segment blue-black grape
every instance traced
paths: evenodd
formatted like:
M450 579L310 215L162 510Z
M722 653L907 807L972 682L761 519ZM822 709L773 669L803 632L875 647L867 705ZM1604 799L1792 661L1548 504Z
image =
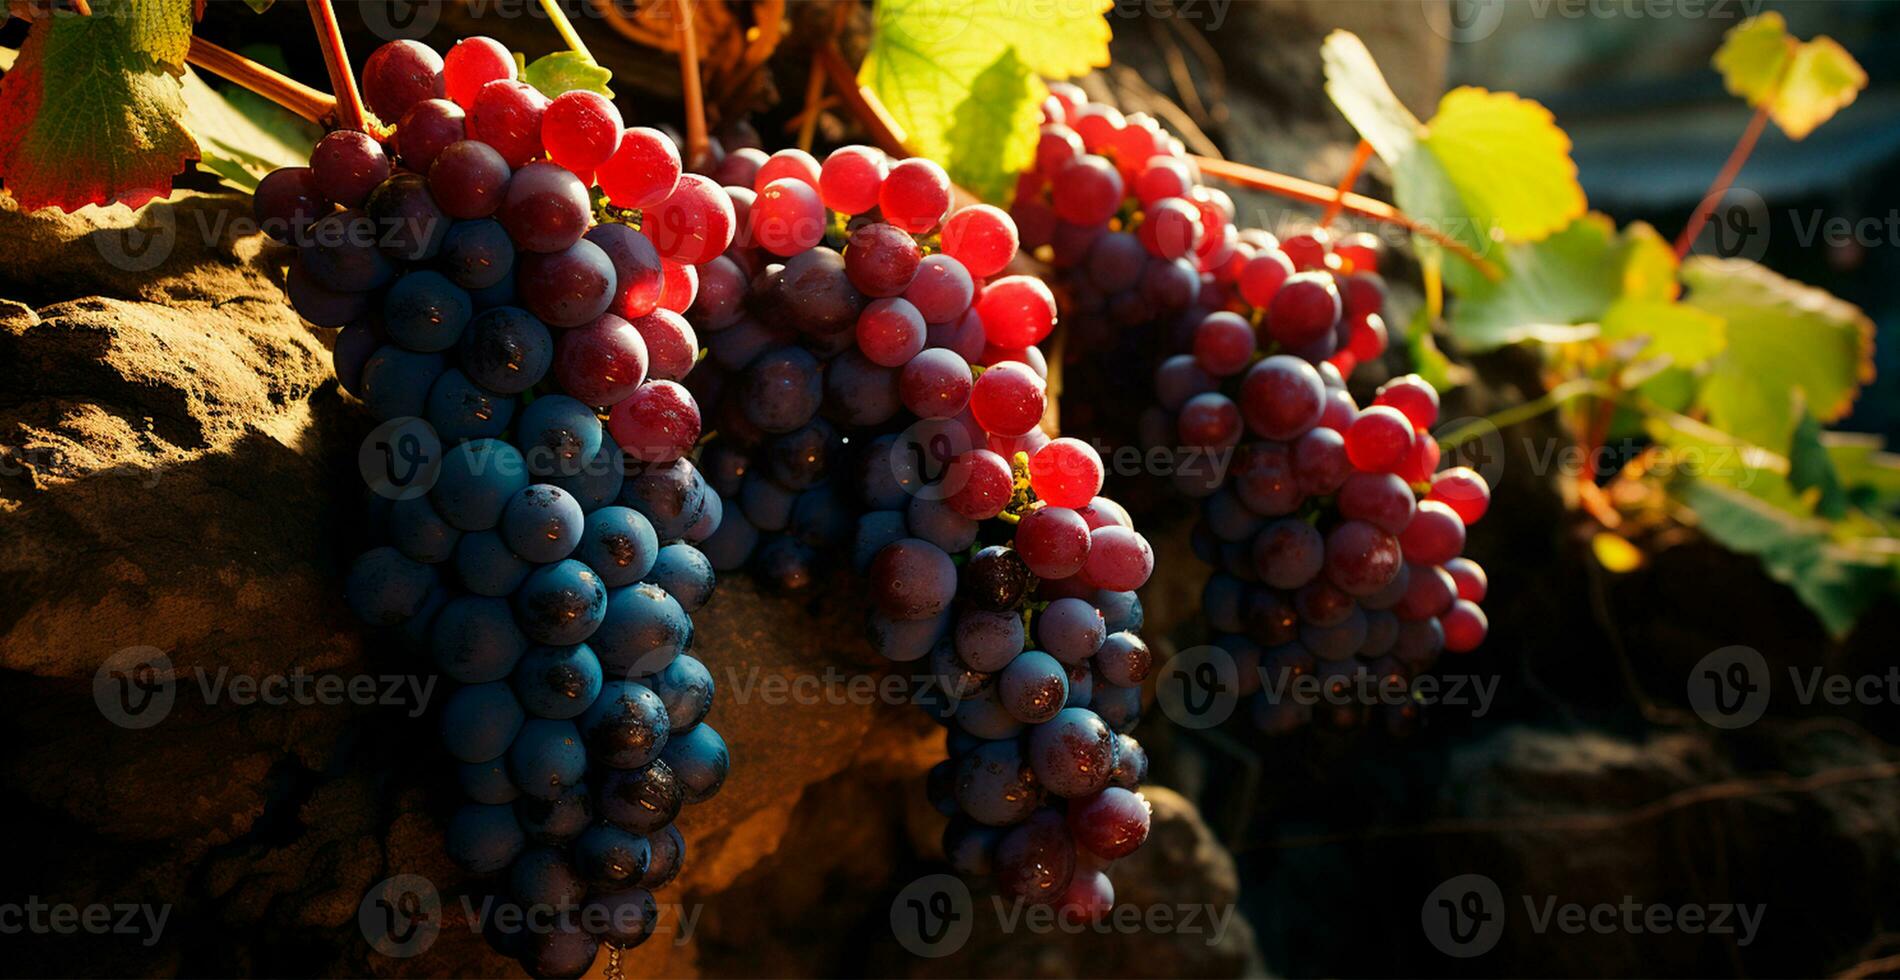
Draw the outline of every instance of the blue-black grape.
M602 623L607 611L607 590L597 574L580 562L567 559L535 569L514 594L513 603L519 624L531 640L552 645L579 643L588 639Z
M455 346L473 314L472 301L465 290L435 270L417 269L406 273L395 281L385 295L383 306L383 325L392 341L406 349L424 352L440 352Z
M500 530L503 540L515 553L532 562L543 564L559 561L573 553L581 540L585 518L578 502L565 491L551 485L538 483L523 488L511 497L505 506L500 521Z
M665 668L678 655L690 650L693 634L692 620L676 600L663 589L648 582L611 590L604 614L591 643L611 677L632 678L650 676Z
M372 626L395 626L415 615L440 580L433 567L407 557L393 547L383 546L363 553L353 563L346 580L345 593L352 610L361 621Z
M435 618L431 632L433 654L437 667L450 679L467 684L479 684L506 679L529 648L529 641L516 624L510 606L504 599L475 595L459 595L449 600Z
M508 750L508 764L511 777L525 795L546 799L556 799L566 790L580 784L585 774L589 756L573 721L539 718L528 718Z
M1056 795L1070 798L1092 794L1107 786L1116 748L1115 734L1103 718L1090 709L1064 708L1052 720L1031 728L1027 741L1028 758L1040 784Z
M1044 798L1044 793L1034 769L1024 757L1017 741L986 741L958 758L955 797L963 812L979 823L993 827L1001 827L1019 823L1034 812Z
M433 384L448 369L442 354L410 351L394 345L385 345L376 350L364 364L362 376L363 400L371 415L380 420L422 416L426 410L429 393Z
M533 400L520 412L514 442L524 456L530 473L538 477L573 475L599 454L603 443L604 429L593 409L574 398L563 395L544 395Z
M598 792L597 811L602 818L629 832L648 835L654 846L655 865L649 868L649 881L642 883L646 887L659 887L650 881L660 869L661 843L657 834L674 822L684 804L684 793L677 777L665 762L656 759L643 768L627 770L611 770L602 777ZM677 874L677 865L670 870Z
M671 732L677 733L689 729L703 720L712 707L716 687L714 679L703 663L691 655L682 654L664 669L644 681L661 699L665 706Z
M469 591L482 596L507 597L517 590L533 569L533 565L510 551L496 530L465 532L457 542L453 563L458 580Z
M603 671L598 658L585 643L560 646L542 646L529 649L514 667L511 682L519 702L529 716L554 719L569 719L580 715L592 706L603 687Z
M508 867L524 849L527 840L510 805L466 804L458 809L451 819L446 833L446 849L451 859L466 870L478 874L494 873Z
M507 430L515 415L516 399L487 390L476 384L458 369L450 368L440 375L430 388L423 417L433 426L439 438L448 445L467 440L499 437Z
M565 844L577 838L592 822L592 798L588 787L583 784L564 788L560 795L552 799L545 799L533 796L521 796L515 803L517 819L530 840L538 843L554 845Z
M454 692L445 703L439 726L443 741L451 756L463 762L485 762L494 760L506 753L525 723L525 715L511 689L504 683L493 682L463 687Z
M426 497L419 496L396 501L390 511L388 519L388 533L391 541L404 555L418 561L433 564L447 561L452 555L462 532L451 526L438 515Z
M516 259L515 249L505 230L498 221L485 218L454 222L445 236L438 264L451 281L465 289L482 290L510 279Z
M651 571L659 553L658 539L647 517L632 509L622 506L607 506L594 511L586 516L580 542L573 556L592 568L609 588L620 588L642 580Z
M712 596L715 586L715 572L707 556L692 544L674 543L660 549L654 565L642 580L659 586L672 595L686 613L690 614L698 611Z
M507 443L493 439L480 439L460 444L446 451L430 497L436 510L449 524L466 531L488 530L498 524L509 501L528 486L528 475L521 454Z
M568 911L578 908L585 894L586 884L560 849L546 846L535 846L524 850L509 870L510 889L517 901L525 906L553 911Z
M592 758L601 764L618 769L638 769L658 758L668 741L670 729L665 704L651 688L633 681L615 680L602 685L598 696L578 720L579 729Z
M597 824L586 829L575 842L575 867L584 878L595 885L607 888L637 884L645 875L652 859L652 849L647 839L607 824Z
M475 803L496 805L511 803L521 795L507 774L505 763L498 759L479 763L460 763L457 768L459 784L465 796Z
M554 358L554 341L546 325L525 310L510 306L497 306L476 315L465 330L459 349L460 367L471 379L489 390L504 394L520 393L540 382L548 372Z
M725 741L711 726L703 723L669 738L660 756L678 777L686 804L701 803L716 795L726 778L730 765L729 753Z

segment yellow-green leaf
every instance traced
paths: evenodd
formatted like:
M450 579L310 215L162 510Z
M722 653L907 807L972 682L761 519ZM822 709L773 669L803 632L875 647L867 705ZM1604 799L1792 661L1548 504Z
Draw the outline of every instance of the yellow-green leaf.
M526 65L523 75L524 80L547 97L554 98L568 91L578 90L593 91L610 99L614 96L608 85L613 73L594 61L590 56L571 50L562 50L545 55Z
M217 174L225 183L241 191L253 191L264 175L277 168L304 164L322 130L262 98L239 103L211 87L189 68L183 77L183 94L186 105L186 123L202 149L201 167Z
M1714 363L1701 397L1712 424L1743 439L1778 452L1786 452L1797 421L1798 406L1805 405L1822 423L1835 421L1847 413L1860 386L1872 380L1873 322L1858 308L1823 291L1793 281L1747 260L1692 257L1683 264L1682 279L1689 291L1685 303L1719 316L1726 322L1727 347Z
M860 83L872 89L905 133L910 150L946 163L953 180L988 200L1006 201L1017 175L1032 162L1037 135L1037 109L1047 90L1041 79L1073 77L1108 63L1109 24L1104 16L1113 0L1081 0L1073 4L1002 4L987 0L882 0L875 6L875 35L860 70Z
M1802 43L1788 34L1783 16L1771 11L1748 20L1730 30L1712 61L1729 91L1757 108L1766 107L1778 126L1791 138L1799 141L1853 100L1869 81L1865 71L1839 43L1823 35Z
M1487 257L1497 243L1537 242L1572 225L1586 211L1586 202L1570 152L1571 142L1545 107L1514 95L1466 87L1449 92L1440 102L1436 116L1422 125L1397 99L1361 41L1347 31L1334 31L1321 47L1328 96L1393 171L1397 204L1410 216L1460 240Z
M1512 95L1463 86L1444 96L1422 142L1436 157L1479 230L1488 229L1493 240L1537 241L1567 226L1585 211L1586 201L1570 154L1571 141L1541 104Z
M1785 20L1779 12L1769 11L1744 21L1727 32L1722 44L1713 57L1712 64L1721 74L1728 91L1757 107L1768 103L1774 97L1788 63L1794 42L1786 30Z
M1612 304L1600 320L1600 337L1611 342L1646 337L1636 356L1644 358L1661 357L1680 367L1692 367L1705 363L1722 351L1725 341L1725 323L1721 317L1687 305L1666 300L1625 296Z
M1851 55L1833 39L1823 36L1804 43L1795 53L1770 112L1776 123L1791 139L1800 140L1854 100L1869 81L1866 72Z

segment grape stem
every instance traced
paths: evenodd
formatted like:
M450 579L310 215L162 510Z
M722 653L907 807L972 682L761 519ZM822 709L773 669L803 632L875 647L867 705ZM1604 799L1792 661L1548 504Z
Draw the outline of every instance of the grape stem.
M887 153L897 157L907 157L912 154L905 145L905 133L873 93L859 85L854 72L844 58L834 38L816 49L816 55L831 83L833 89L855 116L871 133L878 146Z
M687 134L687 158L690 165L701 162L709 147L704 99L702 88L692 0L676 0L676 8L679 19L680 45L679 55Z
M574 28L558 0L541 0L541 5L548 18L570 50L580 55L590 63L595 63L594 58Z
M1675 253L1679 261L1688 254L1701 231L1712 214L1715 206L1728 190L1751 154L1769 119L1768 107L1764 105L1758 108L1726 161L1675 243Z
M335 96L338 128L357 130L374 136L356 84L335 12L330 0L306 0L315 27Z
M1338 216L1343 206L1343 199L1352 189L1372 155L1373 149L1370 143L1362 139L1355 148L1354 155L1345 173L1336 188L1334 199L1327 206L1319 222L1319 228L1328 228Z
M1608 384L1595 378L1578 378L1556 386L1537 399L1516 405L1493 414L1464 424L1437 438L1442 451L1449 452L1482 435L1488 430L1499 430L1515 425L1556 409L1575 398L1592 395L1612 399L1618 392Z
M335 119L338 107L336 98L286 76L241 55L194 35L187 51L187 62L224 78L281 106L309 121L321 123Z
M1390 204L1355 193L1340 193L1335 189L1307 180L1221 159L1195 155L1190 157L1205 175L1213 176L1239 185L1316 205L1327 206L1337 201L1342 210L1403 228L1446 249L1472 265L1491 282L1499 281L1502 277L1498 268L1462 242L1415 220Z

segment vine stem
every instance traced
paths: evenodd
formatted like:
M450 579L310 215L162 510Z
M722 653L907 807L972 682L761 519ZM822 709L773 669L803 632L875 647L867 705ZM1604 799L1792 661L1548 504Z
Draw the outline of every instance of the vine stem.
M689 163L696 163L703 158L709 147L704 100L701 79L692 0L675 0L681 38L679 57L684 101L688 158Z
M335 96L337 121L340 128L351 129L373 135L367 114L358 91L340 29L331 0L306 0L315 27Z
M1328 204L1319 222L1319 227L1327 229L1338 216L1343 206L1343 199L1352 189L1373 153L1373 147L1369 142L1362 139L1355 149L1353 157L1345 173L1336 188L1335 196L1332 202Z
M587 47L574 28L558 0L541 0L541 5L548 18L570 50L580 55L592 64L594 59Z
M1713 212L1715 205L1731 186L1754 149L1769 119L1768 106L1758 108L1726 161L1675 243L1675 252L1678 260L1686 257L1698 236Z
M1554 387L1537 399L1517 405L1461 426L1437 438L1442 451L1449 452L1478 436L1487 428L1501 430L1554 410L1571 400L1588 395L1612 397L1615 391L1598 379L1585 377L1571 380Z
M243 56L193 35L187 54L188 62L245 88L273 102L310 121L320 123L335 118L339 106L335 98L286 76Z
M1472 265L1490 281L1499 281L1502 275L1496 267L1463 243L1417 221L1390 204L1355 193L1339 193L1336 189L1310 181L1230 161L1197 155L1190 157L1203 173L1243 186L1316 205L1328 206L1337 201L1342 210L1405 229L1446 249Z
M854 72L844 58L834 38L817 48L816 55L831 83L831 87L859 120L869 129L880 148L892 156L907 157L911 154L905 144L905 133L873 93L859 85Z

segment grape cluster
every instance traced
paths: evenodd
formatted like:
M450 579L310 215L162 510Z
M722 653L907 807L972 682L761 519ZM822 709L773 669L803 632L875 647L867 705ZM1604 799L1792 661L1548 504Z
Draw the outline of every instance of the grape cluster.
M707 166L739 215L740 233L725 254L700 267L700 293L687 318L708 340L709 364L690 379L719 434L702 455L710 483L725 500L725 520L704 547L716 570L749 569L771 587L795 592L850 569L869 580L869 642L886 660L924 667L932 713L948 728L948 758L931 773L931 798L950 817L944 850L962 873L995 879L1003 891L1092 920L1113 905L1105 865L1137 848L1148 832L1149 808L1137 792L1147 757L1127 733L1140 714L1140 685L1152 666L1135 591L1152 572L1153 553L1124 510L1101 496L1103 464L1090 445L1044 433L1048 368L1038 347L1056 325L1056 298L1037 277L1006 274L1018 251L1017 228L1006 212L982 204L956 208L945 171L924 158L893 161L874 148L845 145L819 160L800 150L735 149Z
M1284 237L1236 226L1234 204L1224 192L1201 184L1194 162L1153 119L1089 101L1074 85L1054 83L1046 102L1035 166L1021 177L1013 210L1027 248L1043 249L1057 269L1077 351L1113 347L1125 337L1152 344L1134 363L1153 364L1154 403L1138 419L1139 437L1147 447L1225 455L1230 465L1177 472L1174 488L1204 502L1192 538L1197 555L1216 569L1203 594L1205 617L1238 666L1242 690L1312 674L1326 687L1345 686L1362 674L1407 683L1444 652L1469 652L1486 636L1484 571L1462 553L1467 528L1489 505L1489 488L1478 474L1464 466L1440 470L1440 447L1428 431L1440 412L1436 390L1415 374L1391 379L1361 408L1344 380L1358 365L1380 359L1387 345L1377 239L1311 228ZM1255 701L1255 721L1266 731L1286 731L1310 719L1314 704L1263 697ZM1355 724L1366 715L1364 707L1329 698L1334 723ZM1388 721L1408 723L1416 708L1406 703Z
M502 874L515 900L538 913L557 912L556 927L495 939L537 976L581 976L601 943L632 948L650 936L658 912L652 892L676 878L684 856L676 815L719 791L730 765L725 741L705 720L714 700L714 678L691 654L694 614L712 595L715 570L698 547L721 526L721 501L688 457L700 435L699 407L682 382L698 356L698 341L681 312L694 302L698 267L717 258L733 235L734 211L715 186L682 170L674 140L655 129L627 128L610 100L583 90L548 97L517 78L515 56L494 39L461 40L443 57L416 41L394 41L373 52L362 72L368 108L396 125L389 140L340 129L317 143L309 165L270 173L254 196L260 225L293 250L286 286L292 305L313 324L334 327L337 379L380 420L425 419L445 449L428 492L372 498L372 547L352 563L346 593L355 614L425 656L457 686L440 711L440 731L467 799L448 822L447 851L470 872Z

